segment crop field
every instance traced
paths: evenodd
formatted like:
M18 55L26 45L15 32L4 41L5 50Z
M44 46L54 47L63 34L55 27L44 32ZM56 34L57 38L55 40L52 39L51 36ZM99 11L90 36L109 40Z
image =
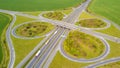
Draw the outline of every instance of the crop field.
M0 0L0 8L3 9L11 10L20 11L34 11L47 10L51 10L62 9L74 6L78 5L85 0L51 0L53 1L47 0L11 0L13 1L9 0Z
M11 16L7 14L1 13L0 14L0 42L1 44L1 35L5 27L9 22L10 24L11 18ZM2 51L2 47L1 46L3 45L0 44L0 63L1 63L3 56Z
M120 6L120 0L93 0L89 7L88 8L89 11L99 15L102 16L103 16L118 24L119 26L120 24L120 18L119 20L120 16L120 9L119 4Z
M64 49L67 54L73 57L78 58L83 58L87 59L96 57L100 55L104 50L104 46L102 42L98 39L94 37L87 34L81 33L83 32L75 31L71 31L68 36L66 40L64 41L63 46Z

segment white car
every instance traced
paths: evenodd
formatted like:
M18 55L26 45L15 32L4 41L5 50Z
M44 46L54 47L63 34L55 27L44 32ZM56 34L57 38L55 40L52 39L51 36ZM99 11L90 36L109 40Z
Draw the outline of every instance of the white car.
M39 50L35 55L36 57L40 54L41 50Z

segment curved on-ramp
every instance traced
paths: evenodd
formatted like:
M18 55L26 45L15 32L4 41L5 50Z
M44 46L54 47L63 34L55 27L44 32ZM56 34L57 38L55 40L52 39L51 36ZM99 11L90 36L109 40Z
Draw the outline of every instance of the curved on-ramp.
M0 10L0 12L10 14L13 18L13 19L10 24L8 28L7 27L6 36L6 41L8 45L9 49L10 56L10 60L8 66L8 68L13 68L15 59L15 53L13 45L11 38L11 34L10 33L13 25L16 20L16 17L14 12L4 11L5 10Z

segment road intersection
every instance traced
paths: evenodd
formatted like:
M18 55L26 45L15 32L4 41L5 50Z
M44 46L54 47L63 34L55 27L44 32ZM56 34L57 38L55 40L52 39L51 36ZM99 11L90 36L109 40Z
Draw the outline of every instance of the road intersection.
M33 67L37 68L42 67L47 68L54 57L56 53L59 49L59 47L64 40L66 38L62 38L61 40L61 35L63 35L63 33L66 37L67 35L72 28L72 30L79 29L80 29L80 31L94 36L101 37L101 36L105 38L106 39L119 43L120 43L120 38L115 37L107 35L102 33L96 32L91 29L87 29L82 27L79 27L75 25L74 24L76 20L82 12L82 11L86 9L86 8L90 2L92 0L88 0L85 2L79 7L74 10L73 13L72 13L62 21L52 20L46 18L40 17L35 16L26 14L19 12L10 11L4 10L0 10L0 12L8 13L9 14L13 16L13 20L8 28L7 32L6 33L6 40L9 46L10 52L10 62L8 66L8 68L13 68L14 63L15 59L15 54L14 49L11 38L10 36L12 27L16 19L15 13L17 15L19 15L24 16L36 19L42 21L40 20L47 22L53 23L53 24L57 25L56 29L52 32L50 32L54 34L54 31L56 31L58 32L54 35L56 36L52 35L49 37L47 37L35 47L35 49L31 51L27 57L17 66L17 68L21 68L23 64L27 62L27 61L30 57L31 56L41 47L41 49L40 50L44 52L40 52L44 54L40 55L38 55L40 56L36 59L35 55L32 60L31 58L31 61L27 64L26 68L33 68ZM110 59L104 62L105 61L88 66L88 68L94 68L94 67L102 65L108 63L113 62L120 61L119 57L117 58L110 60L112 59ZM105 53L103 58L103 56L97 57L98 60L101 60L101 58L103 59L104 57L108 55L110 50L109 45L102 37L101 41L102 40L106 47ZM65 53L61 50L62 55L69 59L70 58L71 60L75 60L73 57L72 59L64 54L63 53ZM79 59L80 60L83 62L85 61L88 62L91 60ZM49 41L46 45L44 42L49 39ZM96 61L96 58L95 58L90 61ZM50 59L47 57L51 57ZM104 20L106 21L105 18ZM12 33L14 32L13 30ZM110 24L109 25L110 27ZM107 27L108 29L108 26ZM78 59L77 60L78 62Z

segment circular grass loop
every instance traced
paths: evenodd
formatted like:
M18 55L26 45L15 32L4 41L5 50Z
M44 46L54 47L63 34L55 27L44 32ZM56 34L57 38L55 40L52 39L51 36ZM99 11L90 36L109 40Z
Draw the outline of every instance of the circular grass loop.
M81 58L88 59L97 57L103 53L105 48L104 45L100 39L99 41L99 39L87 34L79 32L80 31L71 31L68 36L65 40L63 44L63 49L67 55L68 55L74 58L79 58L80 59Z
M77 25L79 25L83 27L92 28L102 28L108 25L104 22L98 19L92 18L94 19L87 19L81 20L77 22Z
M50 12L44 13L42 15L43 17L55 20L62 20L63 19L65 15L61 12L57 11L52 11L54 12Z
M29 22L31 23L26 23L19 26L16 30L17 31L15 31L18 36L27 37L31 37L40 36L44 35L52 30L54 27L52 24L45 22Z

